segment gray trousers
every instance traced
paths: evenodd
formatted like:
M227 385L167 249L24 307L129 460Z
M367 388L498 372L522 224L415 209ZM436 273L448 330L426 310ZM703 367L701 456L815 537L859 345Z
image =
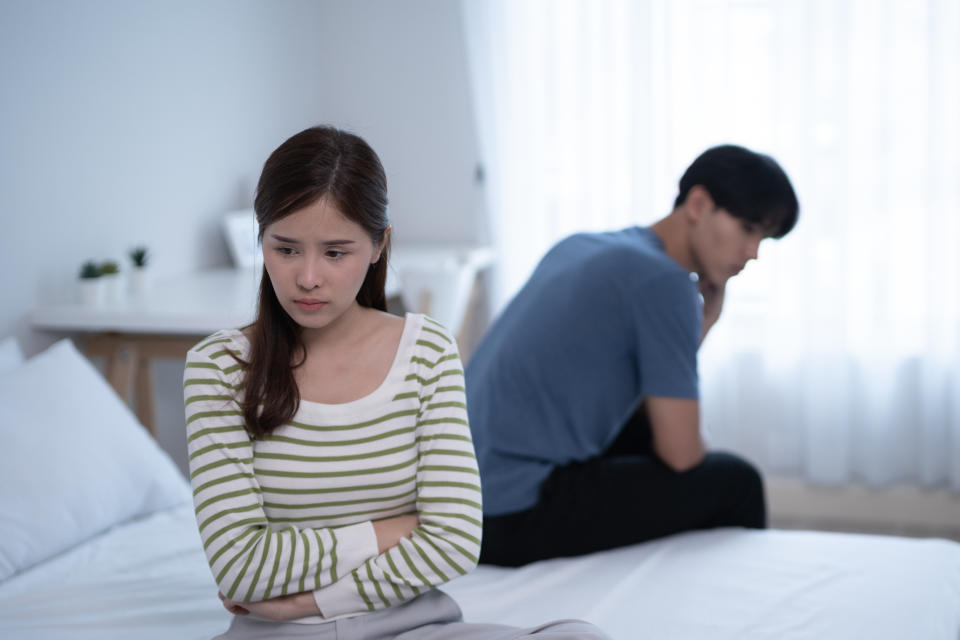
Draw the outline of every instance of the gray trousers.
M495 624L463 622L460 608L452 598L439 590L433 590L407 602L387 609L319 624L276 623L243 616L235 616L227 632L213 640L277 640L300 639L323 640L516 640L533 637L537 640L609 640L608 636L591 624L576 620L560 620L525 629Z

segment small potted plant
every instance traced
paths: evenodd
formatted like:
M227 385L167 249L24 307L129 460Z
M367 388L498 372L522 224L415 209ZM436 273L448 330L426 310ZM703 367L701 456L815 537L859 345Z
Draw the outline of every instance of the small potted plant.
M120 272L119 265L116 261L110 260L102 261L99 266L106 293L107 300L114 303L120 299Z
M89 306L98 306L103 303L104 295L104 290L101 279L101 271L99 266L91 260L84 263L81 268L79 275L81 292L81 296L83 303Z
M130 250L129 255L132 262L135 268L143 268L147 266L148 262L148 249L144 246L139 246Z
M147 280L147 267L149 259L148 249L144 246L137 246L130 250L128 254L132 264L129 283L130 292L135 295L140 295L146 290Z

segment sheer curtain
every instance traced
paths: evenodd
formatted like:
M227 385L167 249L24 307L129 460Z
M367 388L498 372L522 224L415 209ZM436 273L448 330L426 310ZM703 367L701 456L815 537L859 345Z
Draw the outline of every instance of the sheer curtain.
M774 155L792 177L801 201L800 223L785 240L764 242L759 259L729 284L725 312L702 349L701 376L704 423L710 444L742 451L769 472L797 475L822 483L861 482L876 486L904 483L960 489L960 4L954 0L649 0L464 0L463 7L499 272L494 286L495 308L503 306L552 242L573 231L652 223L670 211L678 177L700 150L721 142L736 142Z

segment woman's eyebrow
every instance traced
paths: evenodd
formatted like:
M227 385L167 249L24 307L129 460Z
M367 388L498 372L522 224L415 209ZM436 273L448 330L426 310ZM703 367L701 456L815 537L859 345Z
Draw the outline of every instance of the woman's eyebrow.
M283 236L277 234L271 233L269 237L279 242L287 244L301 244L301 241L296 239ZM344 245L354 244L356 241L349 239L335 239L331 240L327 240L320 243L325 246Z

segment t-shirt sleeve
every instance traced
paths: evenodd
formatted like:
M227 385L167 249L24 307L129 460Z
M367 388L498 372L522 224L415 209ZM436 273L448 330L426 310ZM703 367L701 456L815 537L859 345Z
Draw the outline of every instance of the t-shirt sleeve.
M636 348L641 396L649 395L682 398L698 398L697 354L702 323L702 309L696 286L685 272L670 272L653 277L640 288L639 295L633 295L634 326L636 333Z

